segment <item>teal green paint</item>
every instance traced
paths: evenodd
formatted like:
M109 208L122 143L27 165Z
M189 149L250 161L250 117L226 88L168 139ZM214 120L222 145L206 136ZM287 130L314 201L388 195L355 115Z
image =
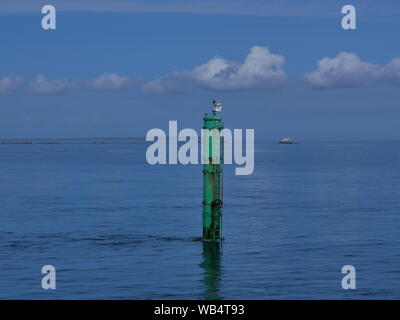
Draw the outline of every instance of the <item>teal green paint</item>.
M204 151L207 151L208 146L208 154L204 152L203 182L203 240L217 240L222 238L222 207L223 203L222 194L223 183L222 176L222 164L223 160L222 155L223 142L220 134L222 129L223 129L221 117L217 116L214 111L213 115L205 115L203 119L204 121L205 137L207 138L206 130L215 130L219 134L214 136L210 135L208 139L209 143L204 142ZM208 163L206 162L206 158L208 158ZM215 159L219 157L219 161Z

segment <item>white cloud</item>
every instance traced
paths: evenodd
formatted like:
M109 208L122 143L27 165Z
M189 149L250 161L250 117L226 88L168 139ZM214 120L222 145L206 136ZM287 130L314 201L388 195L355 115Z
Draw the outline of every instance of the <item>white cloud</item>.
M14 75L12 75L2 78L0 78L0 95L3 95L11 93L18 89L22 84L23 83L23 79Z
M29 88L33 93L47 95L60 94L72 90L76 88L76 86L65 79L48 80L44 75L37 75L36 80L30 83Z
M103 73L103 74L88 83L88 87L89 87L96 90L105 91L114 91L128 88L131 82L129 78L124 76L121 76L115 73Z
M381 74L382 78L388 81L400 83L400 58L398 57L393 59L387 64L385 65L381 68Z
M190 70L173 72L160 77L147 83L142 86L142 91L159 92L177 91L186 90L195 87L214 90L258 90L267 89L279 86L286 80L287 76L283 68L285 61L284 57L280 55L271 53L267 47L256 46L251 48L245 60L242 64L237 64L219 57L213 58L203 65L197 66Z
M315 88L351 87L369 86L375 84L387 82L400 82L400 58L396 58L387 64L382 66L368 62L362 61L355 53L341 52L334 58L325 57L317 62L317 69L314 71L303 75L303 79Z

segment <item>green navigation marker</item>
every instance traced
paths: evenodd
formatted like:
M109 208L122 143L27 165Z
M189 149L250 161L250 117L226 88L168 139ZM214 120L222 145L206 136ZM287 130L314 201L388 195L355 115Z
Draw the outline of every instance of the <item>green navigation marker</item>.
M221 117L215 114L221 110L221 104L213 100L214 109L212 115L205 115L203 119L204 120L203 157L204 164L203 171L203 240L218 240L222 238L222 217L223 195L223 173L222 169L223 155L223 137L220 135L223 128Z

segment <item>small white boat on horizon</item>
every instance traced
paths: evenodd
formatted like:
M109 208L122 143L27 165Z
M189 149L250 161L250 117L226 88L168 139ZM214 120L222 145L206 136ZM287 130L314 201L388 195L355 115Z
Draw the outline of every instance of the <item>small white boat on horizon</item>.
M294 144L294 141L290 138L284 138L280 140L279 143L280 144Z

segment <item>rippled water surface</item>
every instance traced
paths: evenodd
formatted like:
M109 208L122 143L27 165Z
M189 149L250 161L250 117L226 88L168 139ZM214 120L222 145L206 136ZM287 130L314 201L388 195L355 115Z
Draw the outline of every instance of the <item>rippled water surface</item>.
M334 299L351 298L400 299L400 143L390 142L303 143L295 145L280 145L273 143L256 144L255 171L252 176L235 176L232 165L225 165L223 234L225 238L221 245L191 241L201 235L202 167L177 165L149 166L145 159L146 143L139 139L85 140L35 141L31 144L0 143L0 298L35 299L254 299ZM57 290L41 290L41 267L47 264L55 265L57 272ZM357 271L357 289L345 291L341 287L341 267L348 264L354 265Z

